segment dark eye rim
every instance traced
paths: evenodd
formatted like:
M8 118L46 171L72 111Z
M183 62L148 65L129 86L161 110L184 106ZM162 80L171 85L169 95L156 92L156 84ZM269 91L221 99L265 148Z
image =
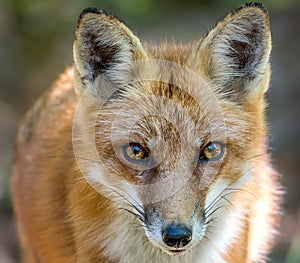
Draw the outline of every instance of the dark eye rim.
M216 141L212 141L205 145L201 151L200 150L198 161L199 159L199 163L208 162L212 162L220 160L223 156L225 151L225 144L221 142ZM217 144L221 146L221 153L216 157L210 159L205 157L204 156L203 152L205 148L206 148L210 145L212 144Z

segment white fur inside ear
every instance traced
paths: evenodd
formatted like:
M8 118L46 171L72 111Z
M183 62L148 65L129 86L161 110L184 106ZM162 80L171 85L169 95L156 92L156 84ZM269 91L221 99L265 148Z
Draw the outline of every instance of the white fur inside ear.
M200 49L209 50L212 58L212 65L211 78L217 83L222 86L231 84L237 79L252 80L256 78L262 78L268 69L268 65L271 48L271 43L270 30L266 14L258 8L251 8L248 10L246 9L230 15L227 17L214 28L203 41Z
M88 87L91 87L99 76L103 75L114 85L124 85L124 82L128 83L128 72L130 72L130 63L136 59L136 57L141 57L145 58L146 54L138 38L122 23L115 18L109 17L104 14L99 14L87 13L81 20L76 32L76 38L74 42L73 49L75 68L78 73L76 82L83 86L76 89L79 91Z

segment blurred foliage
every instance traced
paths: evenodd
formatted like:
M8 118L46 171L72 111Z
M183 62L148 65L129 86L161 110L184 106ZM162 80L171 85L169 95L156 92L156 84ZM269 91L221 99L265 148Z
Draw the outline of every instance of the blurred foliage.
M300 262L300 235L297 235L293 242L287 255L287 257L285 263L296 263Z

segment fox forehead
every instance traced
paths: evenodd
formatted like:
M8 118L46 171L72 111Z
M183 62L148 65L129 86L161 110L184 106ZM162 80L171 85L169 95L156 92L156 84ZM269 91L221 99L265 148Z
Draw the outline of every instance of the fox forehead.
M192 142L195 146L199 146L204 142L211 140L226 140L225 138L231 140L240 139L240 132L248 130L248 137L251 137L251 131L253 123L253 116L238 105L222 97L217 93L212 101L201 99L196 99L184 89L169 83L156 82L146 86L149 86L146 91L139 87L133 90L124 98L109 103L100 114L101 122L109 122L112 126L108 129L113 129L115 134L118 134L119 139L130 134L140 136L147 144L152 145L154 137L159 137L164 140L176 143L176 138L184 139L185 143ZM199 90L203 87L199 85ZM205 92L208 87L204 87ZM212 93L212 90L206 92Z

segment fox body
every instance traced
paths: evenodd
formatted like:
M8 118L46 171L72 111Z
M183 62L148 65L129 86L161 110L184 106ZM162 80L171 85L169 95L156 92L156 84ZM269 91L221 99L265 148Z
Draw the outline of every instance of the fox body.
M79 17L74 44L74 66L66 70L55 83L37 102L24 118L19 129L16 142L16 153L12 183L12 194L24 262L185 262L220 263L265 262L273 243L279 216L280 190L277 173L273 170L267 150L267 127L264 115L265 103L264 94L268 87L270 78L269 59L271 40L267 11L261 4L251 3L240 7L228 15L202 39L188 44L164 43L157 45L143 43L119 20L105 12L90 8L83 11Z

